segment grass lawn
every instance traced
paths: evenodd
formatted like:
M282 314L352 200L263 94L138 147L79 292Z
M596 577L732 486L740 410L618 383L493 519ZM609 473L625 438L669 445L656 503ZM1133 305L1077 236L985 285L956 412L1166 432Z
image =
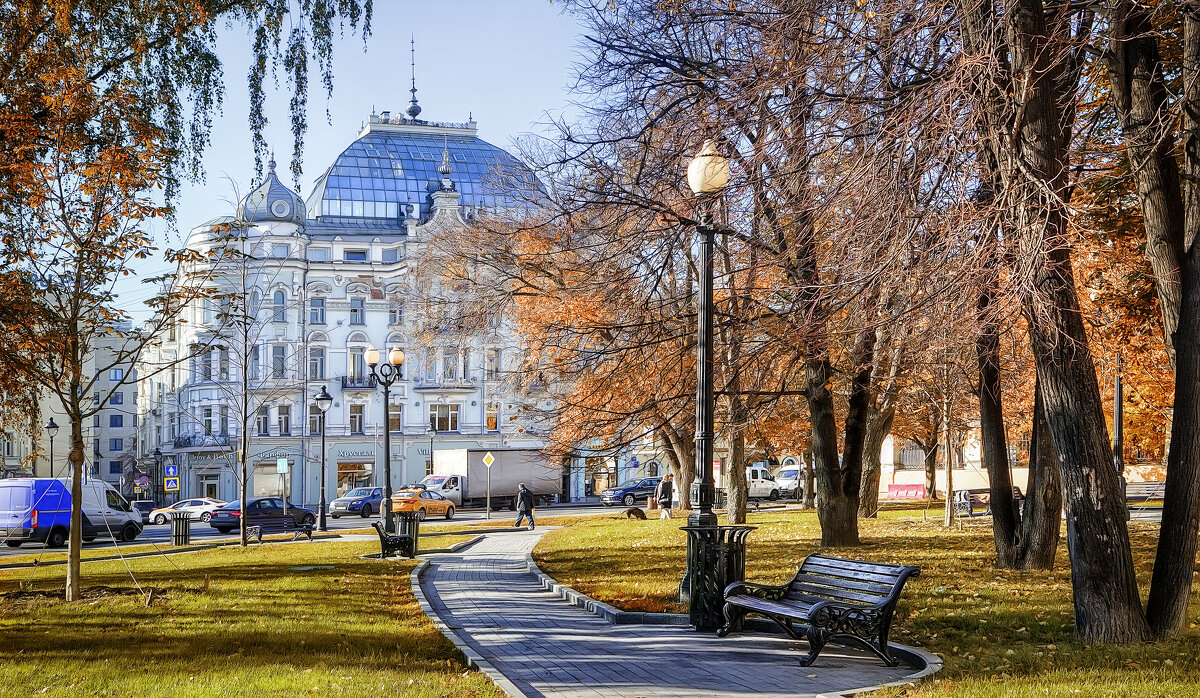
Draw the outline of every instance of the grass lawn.
M485 675L467 668L460 653L421 612L407 581L415 562L361 560L357 555L378 551L378 543L301 542L297 544L222 548L166 557L158 556L121 561L88 563L83 569L88 591L81 602L66 604L60 600L65 567L7 570L0 574L0 695L198 696L319 695L326 696L391 694L409 696L504 696ZM132 588L134 577L144 590L155 589L152 605Z
M894 641L920 645L944 657L947 666L937 676L914 687L890 689L879 695L943 696L948 695L985 696L1096 695L1179 696L1200 694L1200 583L1194 587L1188 627L1179 635L1166 641L1132 646L1091 646L1074 641L1070 578L1064 543L1060 550L1055 571L1021 572L993 569L992 534L988 518L965 522L962 531L942 529L940 508L923 520L921 510L884 510L878 520L859 521L864 546L830 551L844 556L921 566L923 574L906 585L893 627ZM555 522L565 526L545 535L533 555L546 573L590 596L627 610L684 611L674 598L685 567L686 535L678 529L685 521L632 521L611 515ZM814 512L791 511L751 514L749 523L759 527L748 538L747 579L778 584L789 579L804 556L817 550L819 530ZM1147 591L1158 526L1130 524L1142 593Z

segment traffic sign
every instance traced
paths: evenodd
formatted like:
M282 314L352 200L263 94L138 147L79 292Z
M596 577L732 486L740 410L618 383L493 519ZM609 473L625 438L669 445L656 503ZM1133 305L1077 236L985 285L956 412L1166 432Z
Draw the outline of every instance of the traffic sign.
M143 475L138 478L136 482L143 487L148 487L152 482L149 476Z
M495 459L490 451L485 454L482 460L485 466L490 469L495 461Z
M177 491L180 489L179 484L179 477L168 477L164 479L164 491Z
M288 471L288 458L277 458L277 474L286 474Z
M144 491L142 485L138 485L134 487L134 492L137 493L141 493Z
M165 477L171 478L178 477L178 465L165 465Z

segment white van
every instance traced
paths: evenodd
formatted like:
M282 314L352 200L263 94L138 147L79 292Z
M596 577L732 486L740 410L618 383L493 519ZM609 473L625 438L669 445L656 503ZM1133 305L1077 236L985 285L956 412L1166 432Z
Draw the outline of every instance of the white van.
M0 537L9 547L17 547L27 542L44 542L47 547L61 547L66 544L70 525L71 501L71 485L68 479L34 478L13 478L0 481ZM83 541L90 541L101 536L121 540L133 540L142 530L140 513L133 512L131 506L111 485L98 478L82 482L81 510L83 517L81 532Z
M748 488L747 498L766 498L772 500L780 499L781 488L765 466L755 465L747 468L746 473Z

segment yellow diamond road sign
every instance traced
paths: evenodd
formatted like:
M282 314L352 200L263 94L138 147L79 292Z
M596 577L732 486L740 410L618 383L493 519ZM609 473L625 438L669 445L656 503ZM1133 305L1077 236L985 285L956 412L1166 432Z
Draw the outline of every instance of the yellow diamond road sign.
M495 459L491 452L485 454L482 460L485 466L489 468L489 470L495 461Z

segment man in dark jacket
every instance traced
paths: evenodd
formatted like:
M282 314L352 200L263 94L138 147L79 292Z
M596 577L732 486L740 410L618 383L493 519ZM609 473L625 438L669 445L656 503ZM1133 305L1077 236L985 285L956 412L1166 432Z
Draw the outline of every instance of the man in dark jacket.
M520 527L524 519L528 517L529 525L529 530L534 530L535 526L533 511L533 496L524 483L520 483L518 493L516 497L516 507L518 514L514 527Z

